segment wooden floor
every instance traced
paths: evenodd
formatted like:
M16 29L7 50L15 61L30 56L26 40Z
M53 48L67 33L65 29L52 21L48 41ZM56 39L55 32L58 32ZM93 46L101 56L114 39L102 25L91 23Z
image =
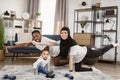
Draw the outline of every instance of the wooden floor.
M98 63L94 66L97 68L102 71L106 74L116 79L116 80L120 80L120 64L115 65L115 64L102 63ZM36 58L31 57L33 58L28 57L30 58L26 57L21 57L20 59L20 57L14 60L16 61L12 62L11 60L11 57L6 57L4 61L0 61L0 69L1 69L6 65L32 65L33 62L36 61Z

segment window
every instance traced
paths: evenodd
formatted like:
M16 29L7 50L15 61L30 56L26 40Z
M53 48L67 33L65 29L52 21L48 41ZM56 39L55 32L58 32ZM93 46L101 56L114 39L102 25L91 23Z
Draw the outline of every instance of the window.
M55 14L55 10L56 0L40 0L40 4L39 8L41 13L41 17L40 17L43 22L42 27L42 34L53 34L54 32L53 33L54 29L54 22Z

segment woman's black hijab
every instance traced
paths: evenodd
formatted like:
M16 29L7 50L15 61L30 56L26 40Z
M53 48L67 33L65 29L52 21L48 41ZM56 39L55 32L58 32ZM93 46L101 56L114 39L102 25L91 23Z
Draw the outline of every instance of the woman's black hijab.
M67 31L68 33L68 38L65 40L64 41L61 37L60 40L61 40L60 43L60 54L59 54L62 58L66 58L68 56L69 50L71 46L77 45L76 41L71 38L70 33L70 29L67 27L63 27L60 32L63 31Z

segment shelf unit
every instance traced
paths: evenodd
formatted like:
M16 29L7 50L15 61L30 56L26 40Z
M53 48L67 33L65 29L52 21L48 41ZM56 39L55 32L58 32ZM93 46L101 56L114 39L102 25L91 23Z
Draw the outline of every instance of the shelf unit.
M9 41L15 41L15 37L16 33L30 33L34 30L39 30L41 33L42 29L42 21L29 19L14 18L12 18L4 17L5 25L5 43L7 43Z
M110 38L112 38L112 42L118 42L118 37L117 39L118 34L117 29L118 31L118 7L116 6L109 6L105 7L95 8L93 10L93 8L77 9L74 10L74 28L73 28L74 30L73 31L74 35L79 33L80 35L82 31L81 25L79 25L83 22L89 25L86 27L88 27L85 32L85 33L89 33L94 35L93 39L94 43L90 45L96 46L94 47L98 46L96 47L100 48L110 43ZM117 59L117 48L118 47L114 48L114 53L115 53L114 57L112 61L114 63L116 63ZM82 20L81 16L86 16L87 18ZM106 22L108 20L106 19L111 20L111 24ZM101 59L102 61L103 59L103 55ZM97 41L95 40L99 39L99 41ZM114 24L113 22L114 20ZM112 28L114 29L111 29Z

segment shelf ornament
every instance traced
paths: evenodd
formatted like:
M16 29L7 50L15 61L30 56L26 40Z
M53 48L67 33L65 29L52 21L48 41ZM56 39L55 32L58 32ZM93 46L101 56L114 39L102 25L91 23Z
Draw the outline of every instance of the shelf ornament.
M113 30L113 29L115 23L115 21L111 19L108 19L104 22L107 23L111 23L112 25L111 24L111 29L109 30Z
M85 21L81 21L80 23L82 31L83 34L84 32L85 25L88 23Z
M25 19L29 19L30 18L30 14L28 12L24 12L22 15L22 18Z

